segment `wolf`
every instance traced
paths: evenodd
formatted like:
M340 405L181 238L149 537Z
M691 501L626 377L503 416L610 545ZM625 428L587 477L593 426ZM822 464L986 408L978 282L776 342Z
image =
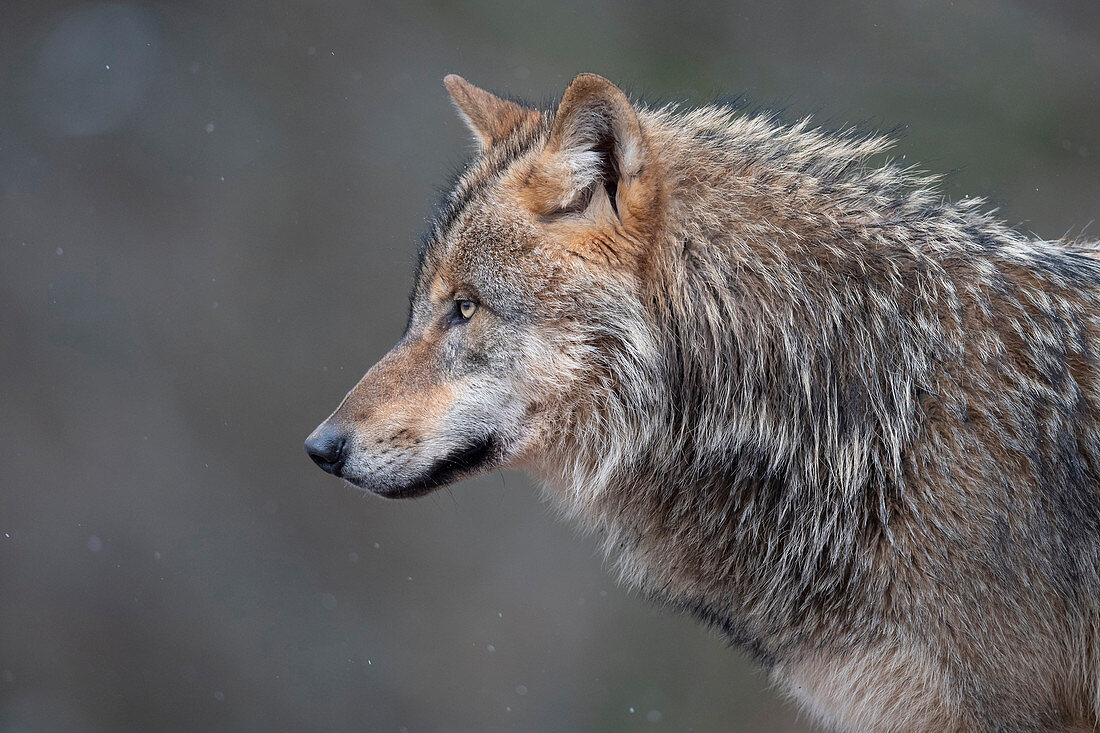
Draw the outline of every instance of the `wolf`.
M322 469L383 498L414 497L491 468L515 467L537 476L566 516L597 533L624 582L713 626L769 670L773 681L827 728L856 731L1055 731L1095 729L1100 722L1100 276L1094 243L1078 239L1043 241L1004 225L978 199L944 200L934 177L884 157L892 140L851 130L828 131L722 105L648 108L599 75L580 74L553 109L542 111L489 93L451 74L444 84L479 148L443 201L420 250L405 334L306 441L307 452Z

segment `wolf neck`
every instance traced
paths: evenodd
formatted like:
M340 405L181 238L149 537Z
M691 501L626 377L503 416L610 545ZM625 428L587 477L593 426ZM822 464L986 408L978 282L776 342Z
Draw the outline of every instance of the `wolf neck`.
M650 369L655 383L649 395L609 393L596 402L615 404L621 419L588 416L572 429L576 435L607 434L608 428L592 430L585 419L612 420L619 439L616 445L573 445L577 456L558 472L567 511L603 534L607 551L626 580L711 622L767 661L826 623L840 623L881 604L867 601L886 592L891 577L882 567L867 573L871 565L889 562L892 525L903 520L902 460L910 435L897 433L897 425L913 426L917 395L937 355L916 351L901 355L913 275L883 254L868 233L868 220L888 227L930 197L921 180L899 169L862 170L865 158L887 146L883 139L825 138L800 126L789 128L709 110L681 117L656 112L645 119L659 154L678 158L681 179L670 181L665 225L640 302L655 304L647 319L660 351ZM897 304L893 317L871 324L858 320L867 298L885 298ZM966 207L945 211L943 217L967 217ZM860 272L886 273L872 285ZM613 374L604 384L625 384Z

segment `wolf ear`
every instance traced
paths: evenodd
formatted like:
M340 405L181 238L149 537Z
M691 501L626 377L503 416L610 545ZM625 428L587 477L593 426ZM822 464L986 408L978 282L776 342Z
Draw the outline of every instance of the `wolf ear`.
M620 183L628 184L641 173L645 147L640 124L636 112L624 93L610 81L595 74L585 73L577 76L566 90L556 113L543 158L547 177L542 188L541 207L543 212L584 210L591 202L607 200L618 216Z
M451 74L444 77L444 84L462 118L479 142L482 152L485 152L511 135L514 131L525 123L540 121L540 113L510 101L502 99L471 84L458 75Z

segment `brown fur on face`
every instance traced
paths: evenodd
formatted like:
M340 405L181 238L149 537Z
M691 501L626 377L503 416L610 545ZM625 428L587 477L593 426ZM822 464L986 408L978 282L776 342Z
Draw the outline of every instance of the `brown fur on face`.
M716 627L769 669L778 683L823 721L844 730L1060 730L1093 728L1100 720L1100 270L1091 243L1035 241L982 212L980 201L946 202L934 188L934 178L891 164L871 164L890 141L848 131L832 133L721 107L648 109L599 76L584 73L571 84L555 111L537 112L448 76L447 87L482 147L444 202L422 250L406 336L322 427L340 424L354 447L355 483L396 496L505 464L535 472L568 516L599 532L624 580ZM422 441L400 442L400 464L383 464L377 440L401 428ZM469 322L453 321L456 301L479 304Z

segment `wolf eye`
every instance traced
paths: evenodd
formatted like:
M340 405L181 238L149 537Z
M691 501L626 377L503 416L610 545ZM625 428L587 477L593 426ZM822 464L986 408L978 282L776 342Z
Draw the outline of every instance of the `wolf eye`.
M459 315L465 320L469 320L475 313L478 307L477 303L469 300L456 300L456 308Z

